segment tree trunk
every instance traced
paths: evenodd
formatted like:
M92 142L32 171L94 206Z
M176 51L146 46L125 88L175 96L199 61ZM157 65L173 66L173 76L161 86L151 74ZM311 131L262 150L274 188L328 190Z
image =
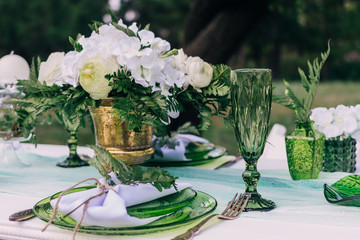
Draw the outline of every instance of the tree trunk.
M263 0L254 1L212 0L196 0L193 5L187 20L184 37L183 44L184 51L191 56L198 56L211 64L226 63L232 55L243 43L248 35L256 25L268 12L269 1Z

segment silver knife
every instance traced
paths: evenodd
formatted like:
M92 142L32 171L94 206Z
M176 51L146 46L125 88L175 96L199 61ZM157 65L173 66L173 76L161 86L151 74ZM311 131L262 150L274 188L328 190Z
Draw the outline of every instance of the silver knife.
M220 165L213 169L216 170L224 167L228 167L243 159L243 157L242 156L238 154L239 155L236 155L234 159L226 162Z

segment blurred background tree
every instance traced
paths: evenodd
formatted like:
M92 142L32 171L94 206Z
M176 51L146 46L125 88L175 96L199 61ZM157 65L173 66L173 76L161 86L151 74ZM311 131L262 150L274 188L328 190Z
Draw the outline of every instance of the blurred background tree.
M110 21L110 15L106 13L108 8L127 23L135 21L144 26L150 22L150 28L156 35L169 41L174 48L183 48L188 55L196 55L211 63L224 63L234 68L254 67L271 68L277 89L282 90L282 84L275 81L284 78L288 80L298 80L297 66L306 69L306 61L319 56L320 52L325 51L327 41L331 38L331 54L322 72L322 79L314 106L335 106L342 103L348 105L360 103L360 19L360 0L262 0L251 1L239 0L79 0L0 0L0 58L13 50L29 62L33 56L41 56L43 60L53 51L71 51L71 46L68 42L68 36L74 37L79 33L90 36L88 25L92 20L103 21ZM221 123L215 119L215 125L204 135L215 143L235 148L232 130L224 130ZM65 143L67 136L62 127L38 128L39 143ZM291 130L293 121L292 114L275 104L272 111L272 121L284 124ZM80 130L80 144L93 143L92 126Z
M188 55L196 55L211 63L225 63L234 68L247 67L271 67L275 79L287 78L292 79L297 78L297 66L304 66L307 59L317 56L319 52L325 49L327 40L332 38L332 52L323 76L327 79L358 80L360 73L360 0L260 0L254 1L224 0L220 1L214 0L87 0L34 0L30 1L14 0L0 0L0 25L1 29L0 48L0 57L13 51L29 60L38 55L45 59L53 51L69 51L71 46L68 42L68 36L76 37L77 32L89 36L90 32L88 25L93 20L101 21L110 19L106 12L109 7L128 24L134 21L144 25L151 22L151 30L161 37L169 41L174 48L183 48Z
M13 50L17 54L24 57L29 62L33 56L39 56L44 60L51 52L58 51L70 51L72 47L67 40L70 35L75 38L78 33L89 35L91 32L88 25L93 20L102 21L103 16L106 11L105 5L107 4L107 0L98 0L94 1L90 0L33 0L29 1L17 0L0 0L0 27L1 31L0 46L0 56L8 54Z

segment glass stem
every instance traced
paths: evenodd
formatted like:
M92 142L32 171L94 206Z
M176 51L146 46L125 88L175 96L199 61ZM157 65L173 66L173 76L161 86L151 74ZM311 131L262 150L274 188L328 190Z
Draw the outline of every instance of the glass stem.
M70 136L67 142L67 144L69 148L70 151L69 158L74 158L72 157L77 156L78 139L77 136L78 132L76 131L70 131Z
M246 185L246 193L249 193L253 195L255 194L259 194L257 192L257 185L261 175L260 174L257 169L257 163L258 159L252 159L248 160L244 160L246 161L246 166L245 170L242 175L244 181Z

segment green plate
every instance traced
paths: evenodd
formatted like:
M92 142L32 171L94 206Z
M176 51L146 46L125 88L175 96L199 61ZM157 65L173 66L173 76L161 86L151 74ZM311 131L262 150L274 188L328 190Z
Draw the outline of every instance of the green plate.
M192 221L211 212L216 208L217 204L216 200L211 196L202 192L196 192L191 189L185 189L177 193L152 201L127 208L129 215L141 218L152 217L167 214L153 222L146 225L133 227L119 228L109 228L98 226L82 226L79 228L79 232L103 235L127 235L142 234L151 232L167 230ZM41 219L47 222L51 217L53 210L50 204L50 200L58 197L60 193L56 194L40 201L33 208L34 213ZM65 229L72 230L76 226L76 221L70 217L61 218L65 215L60 212L58 212L53 222L53 224ZM70 193L87 190L96 187L94 186L88 186L74 189L68 192Z
M145 163L142 165L151 166L194 166L204 164L212 161L222 156L226 153L226 149L224 147L216 146L215 148L205 154L202 154L192 153L192 158L189 158L189 160L170 160L166 161L166 159L153 159L149 160Z
M350 175L341 179L330 186L326 184L324 184L324 195L327 201L330 203L346 206L355 206L360 207L360 175Z
M186 154L184 154L187 159L201 159L204 157L216 148L216 146L215 145L210 143L197 142L195 143L191 142L186 146L185 153Z

